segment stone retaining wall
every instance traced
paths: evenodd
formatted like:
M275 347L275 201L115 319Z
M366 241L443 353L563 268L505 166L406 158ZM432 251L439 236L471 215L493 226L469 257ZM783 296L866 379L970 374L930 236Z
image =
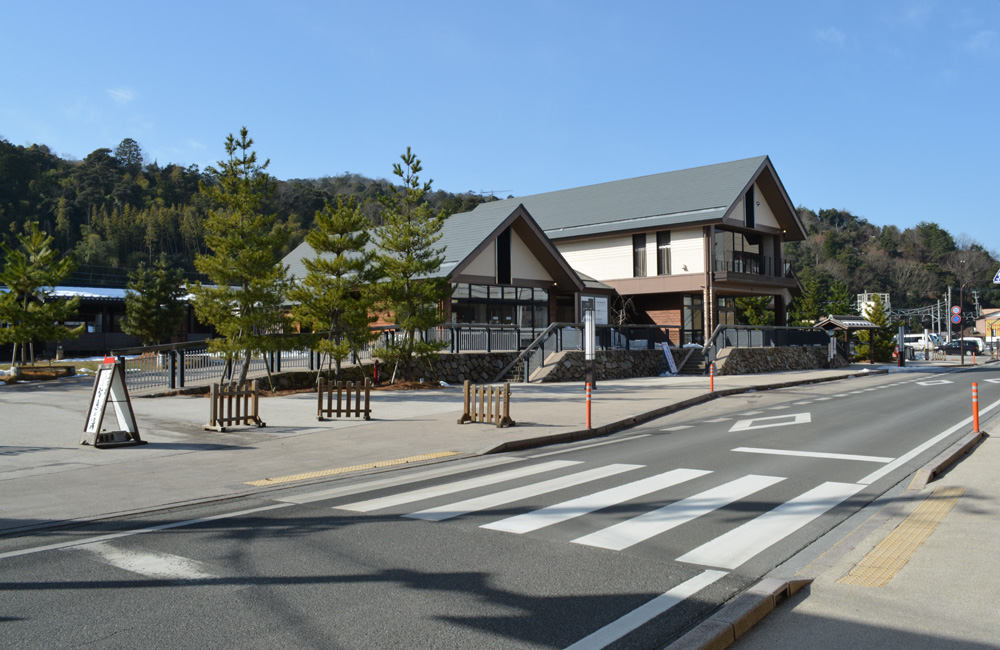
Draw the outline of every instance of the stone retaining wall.
M629 350L595 351L595 370L596 380L658 376L664 357L662 350ZM546 382L585 381L585 366L584 353L580 351L563 351L551 355L547 363L532 379ZM675 361L679 364L686 351L676 348L673 352Z
M835 368L847 365L836 355L832 363L827 360L828 350L826 346L820 347L775 347L753 348L726 348L721 350L715 362L715 374L722 375L755 374L759 373L822 368Z
M721 351L716 361L716 375L752 374L770 372L846 366L835 357L835 366L827 362L827 347L771 347L767 348L726 348ZM442 381L458 386L465 380L480 384L489 383L517 355L512 352L443 354L432 363L416 364L413 378L435 383ZM662 350L608 351L596 351L595 370L597 380L650 377L659 375L664 358ZM566 350L550 356L548 363L536 372L531 380L545 383L556 382L585 381L584 352ZM276 389L288 389L314 386L316 371L290 371L274 374L274 380ZM362 366L344 366L341 377L346 381L360 381L365 376L371 377L372 371L370 364L366 364L362 375ZM388 382L392 375L392 367L383 365L380 370L382 382ZM686 354L686 350L680 348L672 350L678 366ZM262 385L266 385L266 379L262 379Z
M500 371L515 358L516 352L498 352L489 354L481 353L441 354L438 359L430 363L416 363L412 379L436 383L443 381L453 385L461 385L464 380L482 384L491 382ZM273 374L275 389L282 390L310 387L315 385L316 371L287 371ZM345 381L359 381L372 376L372 364L343 366L341 372L341 378ZM380 379L384 384L392 378L393 366L384 364L380 368ZM332 371L324 371L323 375L331 379L333 375ZM259 379L262 386L267 386L267 377Z

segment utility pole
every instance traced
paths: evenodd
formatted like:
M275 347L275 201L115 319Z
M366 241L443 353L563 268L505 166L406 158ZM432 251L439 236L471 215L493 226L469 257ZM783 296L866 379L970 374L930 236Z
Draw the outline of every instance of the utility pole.
M952 288L950 285L948 288L948 304L949 308L948 310L949 314L948 329L948 333L947 342L950 343L952 342L952 325L950 319L950 308L952 304Z

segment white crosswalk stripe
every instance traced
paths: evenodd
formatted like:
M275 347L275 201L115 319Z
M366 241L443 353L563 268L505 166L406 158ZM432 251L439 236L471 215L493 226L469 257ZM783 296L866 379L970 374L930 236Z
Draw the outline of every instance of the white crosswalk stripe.
M406 515L409 518L440 521L470 513L479 511L531 497L578 485L644 467L640 465L613 464L525 486L432 508Z
M782 477L749 475L709 490L574 540L575 543L614 550L622 550L738 500L781 481Z
M552 461L489 475L403 493L386 497L367 500L339 506L340 509L362 512L367 512L415 502L421 500L451 494L478 487L502 482L580 464L580 461Z
M721 568L734 569L753 557L812 521L864 488L862 484L827 482L722 535L679 557L678 561Z
M566 521L608 507L709 474L709 471L681 468L627 484L523 514L481 526L488 529L521 534Z
M372 512L477 489L478 495L408 513L401 517L431 521L443 521L606 479L642 469L643 465L617 463L590 468L528 484L523 479L580 465L581 461L555 460L339 506L343 510ZM826 482L774 507L753 519L681 555L677 561L721 569L734 569L809 523L863 489L866 484ZM727 508L748 497L785 481L785 477L749 474L693 494L693 490L681 488L690 495L625 520L598 529L583 523L593 531L574 539L572 543L615 551L622 551L718 510ZM593 514L596 521L599 511L712 475L709 470L679 468L629 482L481 525L483 529L519 534L525 534ZM519 480L523 484L483 494L481 488ZM774 451L738 448L742 451Z

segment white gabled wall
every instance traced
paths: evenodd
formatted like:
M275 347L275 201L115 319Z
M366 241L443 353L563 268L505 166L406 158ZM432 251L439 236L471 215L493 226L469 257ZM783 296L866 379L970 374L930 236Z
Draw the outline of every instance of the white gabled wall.
M780 228L772 209L763 197L763 193L755 183L754 190L755 196L760 205L756 206L755 215L757 223L764 226L775 228Z
M519 280L552 281L552 277L540 262L531 252L518 234L511 229L511 264L512 284L517 285Z
M496 248L495 241L491 241L485 250L474 259L462 273L468 275L488 277L496 278L496 268L495 264Z
M759 203L755 208L755 219L757 226L763 226L778 229L780 228L772 209L764 198L758 185L755 182L754 187L755 201ZM740 198L731 214L731 218L735 219L742 222L745 217L744 204L745 198Z

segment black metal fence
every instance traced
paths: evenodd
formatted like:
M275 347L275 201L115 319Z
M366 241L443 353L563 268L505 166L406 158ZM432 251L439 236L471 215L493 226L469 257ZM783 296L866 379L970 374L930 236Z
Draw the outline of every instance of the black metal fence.
M829 346L830 334L825 330L813 327L753 326L735 325L718 325L704 348L706 361L706 366L714 362L720 350L725 348L783 347Z

